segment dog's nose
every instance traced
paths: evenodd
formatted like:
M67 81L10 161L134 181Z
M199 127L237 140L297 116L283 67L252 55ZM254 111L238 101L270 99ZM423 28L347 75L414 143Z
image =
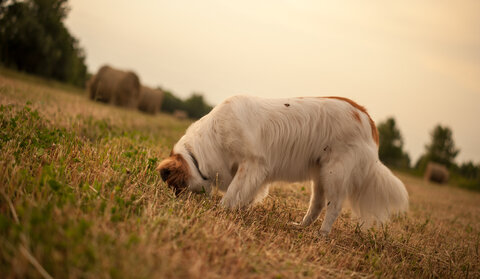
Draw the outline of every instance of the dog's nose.
M168 178L170 174L170 170L168 168L164 168L160 170L160 174L163 181L166 181Z

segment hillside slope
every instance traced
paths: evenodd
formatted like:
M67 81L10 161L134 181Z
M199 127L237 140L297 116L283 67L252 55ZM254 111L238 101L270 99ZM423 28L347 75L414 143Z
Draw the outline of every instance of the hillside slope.
M310 190L307 184L276 185L263 203L249 210L238 212L231 212L218 207L219 196L185 195L178 198L161 181L154 169L158 161L167 156L173 144L183 133L190 122L176 120L167 115L152 116L89 101L80 91L55 86L33 79L0 75L0 269L3 277L143 278L238 278L355 277L479 277L480 207L480 194L446 186L437 186L403 174L397 174L405 182L411 198L409 214L393 219L387 226L364 230L346 208L335 224L329 239L319 236L320 221L305 229L292 228L287 223L300 220L307 209Z

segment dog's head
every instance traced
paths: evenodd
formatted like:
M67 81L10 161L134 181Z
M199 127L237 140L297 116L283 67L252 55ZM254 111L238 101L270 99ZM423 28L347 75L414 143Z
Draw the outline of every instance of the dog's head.
M177 144L172 151L169 157L162 161L157 168L161 176L163 181L167 183L170 187L174 189L176 194L180 193L185 189L195 192L200 192L210 190L209 180L201 171L197 160L190 150L180 144Z
M180 192L187 187L190 174L190 170L186 161L181 154L175 154L172 152L171 156L161 162L157 168L160 173L162 180L175 190L176 194Z

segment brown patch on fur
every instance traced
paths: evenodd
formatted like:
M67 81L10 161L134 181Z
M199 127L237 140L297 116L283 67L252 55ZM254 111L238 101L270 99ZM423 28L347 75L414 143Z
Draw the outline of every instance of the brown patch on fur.
M285 107L289 107L291 105L287 103L283 105L285 105Z
M330 96L332 97L327 97L325 98L335 99L347 102L355 108L366 114L368 116L371 128L372 137L376 144L379 145L379 138L378 131L374 122L370 116L365 108L365 107L362 106L358 104L352 100L347 98L334 96Z
M186 162L182 155L178 154L174 154L172 150L172 155L168 158L162 161L156 169L161 173L167 173L164 181L171 187L178 191L186 188L187 184L188 177L190 176L190 171Z
M359 111L354 110L356 111L352 111L354 119L356 119L360 124L361 122L360 116L358 112Z

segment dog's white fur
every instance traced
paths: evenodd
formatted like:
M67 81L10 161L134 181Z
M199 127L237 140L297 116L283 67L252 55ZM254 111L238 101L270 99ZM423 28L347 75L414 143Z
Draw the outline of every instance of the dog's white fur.
M326 215L321 227L322 232L328 234L342 207L344 200L349 200L354 213L368 222L376 220L382 222L387 220L391 214L408 210L408 194L402 182L379 160L377 130L368 113L354 102L343 98L317 98L313 97L280 99L266 99L249 96L236 96L228 99L213 109L210 113L191 125L183 136L173 148L172 154L179 154L187 165L186 186L191 191L211 191L212 185L217 184L219 189L226 192L221 201L222 205L228 208L241 208L263 199L268 193L268 183L276 181L312 181L312 193L309 208L301 224L305 226L314 222L328 200ZM159 169L164 168L170 158L160 164ZM186 167L181 170L169 169L170 174L180 170L185 172ZM192 153L198 162L198 170L195 165ZM199 172L208 179L203 179Z

